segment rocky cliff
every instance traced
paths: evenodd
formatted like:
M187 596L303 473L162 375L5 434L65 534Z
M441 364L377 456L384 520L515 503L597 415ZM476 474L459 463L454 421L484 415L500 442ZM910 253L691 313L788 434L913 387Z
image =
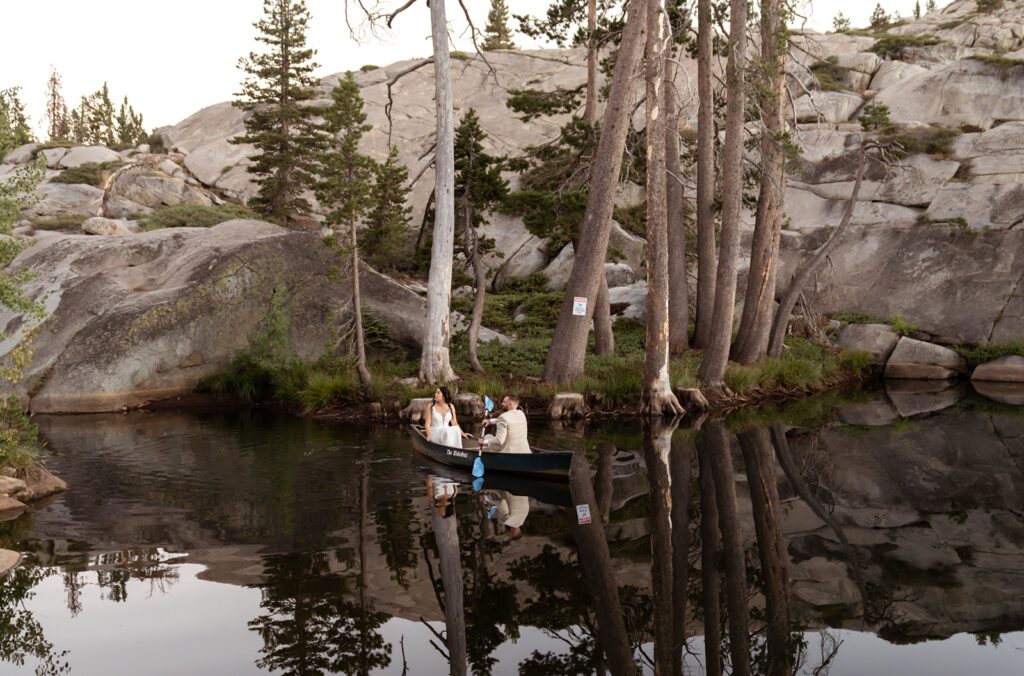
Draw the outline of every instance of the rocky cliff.
M918 145L893 165L871 167L854 213L853 225L812 294L819 311L865 312L883 317L899 314L942 343L1004 341L1024 335L1024 297L1019 293L1024 267L1024 36L1024 3L1015 1L990 14L979 13L973 0L960 0L939 11L873 35L796 33L789 64L793 133L802 150L799 166L791 171L786 196L787 225L783 240L782 292L789 274L838 221L853 180L853 150L860 136L859 116L867 103L884 103L907 132L937 141ZM520 122L505 105L509 89L572 89L585 81L584 55L580 50L490 53L494 74L478 56L454 61L456 115L476 108L495 152L517 156L525 147L554 138L566 115ZM434 184L426 155L433 140L432 71L429 65L390 82L417 62L403 62L357 74L373 130L364 140L364 150L383 159L390 139L417 180L411 199L417 221ZM227 139L242 130L242 113L226 103L207 108L160 134L168 149L183 154L185 167L203 183L244 199L254 189L245 171L249 148L227 145ZM487 232L498 244L489 264L515 276L547 271L555 286L563 283L572 259L570 250L550 252L514 218L493 213ZM642 273L636 268L611 280L622 310L641 317ZM684 129L695 127L695 62L684 58L679 74ZM621 192L618 202L626 206L643 202L643 193L635 187ZM389 99L395 102L390 126L384 110ZM628 248L643 250L624 233L619 236ZM334 75L324 80L325 90L338 80Z
M807 295L819 312L858 312L886 318L897 314L916 324L919 337L943 343L1005 342L1024 336L1024 79L1024 2L1017 0L990 14L980 13L972 0L960 0L937 12L879 33L828 34L796 30L788 63L793 137L802 149L788 176L779 293L802 259L826 238L838 222L853 182L861 116L868 103L886 104L906 152L893 163L869 165L850 229ZM214 205L250 198L255 189L247 170L252 148L227 143L243 129L244 113L225 102L201 110L177 125L158 130L151 145L120 152L101 147L22 146L0 162L0 179L41 154L50 169L16 234L23 236L55 228L127 236L138 229L134 220L167 205ZM580 50L496 51L487 57L462 56L453 61L456 115L475 108L489 137L490 150L512 157L555 137L568 115L519 121L505 105L511 89L574 89L585 81L584 53ZM364 137L362 150L382 160L393 143L414 179L410 201L417 226L434 185L429 156L434 134L432 68L428 62L406 61L379 68L367 66L357 75L373 130ZM65 238L58 248L46 237L22 257L23 265L56 265L39 287L60 285L55 276L82 269L76 259L128 261L137 249L158 252L145 265L176 269L173 251L193 248L203 254L248 246L242 241L186 229L176 234L132 235L149 243L118 240L104 244L82 236ZM523 276L543 271L556 289L564 285L574 259L571 246L558 251L527 231L520 219L495 212L483 230L497 245L487 261L495 275ZM625 259L608 267L614 313L643 318L643 239L614 224L612 245ZM398 337L415 344L414 315L420 303L414 291L379 277L382 290L377 305ZM695 62L684 58L679 73L685 139L695 126ZM645 200L641 186L626 184L615 198L620 206L637 206ZM58 401L58 393L44 384L37 389L39 401ZM154 286L145 293L153 303L161 293L179 293ZM324 97L341 76L323 79ZM153 388L178 388L162 378ZM311 256L296 251L292 266ZM235 236L246 239L250 231L241 227ZM744 215L748 238L753 217Z

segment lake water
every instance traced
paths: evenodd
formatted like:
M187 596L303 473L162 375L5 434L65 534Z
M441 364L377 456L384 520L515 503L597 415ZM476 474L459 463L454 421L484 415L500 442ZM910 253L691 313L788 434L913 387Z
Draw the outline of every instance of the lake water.
M465 476L414 455L403 427L331 425L262 411L166 412L36 418L48 443L46 462L72 489L30 515L0 525L0 545L27 553L27 562L0 584L0 673L134 674L363 673L410 674L558 674L642 672L689 672L775 673L888 674L1020 674L1024 669L1024 416L1019 408L994 408L974 398L933 413L911 412L880 393L835 406L833 397L802 402L783 413L701 421L701 429L642 428L635 420L560 427L536 420L531 431L535 445L581 451L579 470L569 485L505 482L490 476L476 492ZM433 498L447 481L461 483L453 500Z

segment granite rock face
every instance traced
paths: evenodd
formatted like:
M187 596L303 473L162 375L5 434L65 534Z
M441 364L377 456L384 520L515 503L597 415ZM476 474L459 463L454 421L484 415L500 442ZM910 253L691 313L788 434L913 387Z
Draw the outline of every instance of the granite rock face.
M232 221L207 229L173 229L121 238L49 234L20 255L13 267L36 273L28 288L29 295L43 302L53 319L35 340L35 356L18 391L37 412L85 412L118 410L191 391L202 378L222 370L266 317L276 294L283 294L291 328L290 345L297 354L315 359L328 343L331 299L342 297L340 282L330 281L328 272L336 258L313 236L292 232L259 221ZM0 319L10 335L0 346L0 353L7 355L22 337L21 318L7 312Z

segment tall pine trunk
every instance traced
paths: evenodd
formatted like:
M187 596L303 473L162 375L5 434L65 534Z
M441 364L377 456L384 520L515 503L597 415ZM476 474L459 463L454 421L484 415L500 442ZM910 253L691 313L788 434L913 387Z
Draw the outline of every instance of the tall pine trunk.
M742 166L745 102L744 52L746 44L747 0L730 0L730 29L726 72L727 94L725 137L723 147L723 158L721 246L717 272L714 309L710 339L705 349L699 375L706 388L713 392L725 392L724 377L728 360L734 317L737 265L739 246L739 220L743 185Z
M575 263L566 287L565 295L545 365L544 380L551 382L565 382L583 374L586 345L608 247L614 194L618 182L629 123L634 74L643 52L646 23L646 0L630 0L629 15L620 45L605 112L604 122L593 169L588 201L578 239L581 245L576 249ZM574 297L588 298L584 316L573 315Z
M588 32L587 79L585 94L586 98L583 119L587 124L592 126L596 123L597 99L597 92L596 85L598 73L598 46L596 38L597 0L588 0L587 27Z
M714 114L714 86L712 74L713 22L711 0L698 0L698 105L696 189L697 266L698 270L697 282L694 345L699 348L705 348L710 342L716 284L717 257L713 206L715 186L715 170L714 151L715 137Z
M360 277L360 268L357 241L356 225L354 221L350 223L351 250L351 274L352 280L351 285L357 359L356 367L362 389L367 392L372 385L372 379L366 363L365 341L361 308Z
M435 217L427 295L427 305L419 379L428 383L452 382L456 377L450 365L449 349L450 337L450 309L454 239L454 118L448 35L444 0L434 0L430 3L435 75L436 135L435 176Z
M597 105L598 47L595 35L597 15L596 0L588 0L587 26L589 38L588 43L586 97L583 119L590 126L596 125ZM594 311L595 354L603 356L614 355L615 347L606 274L602 274Z
M666 182L668 231L667 235L669 266L669 351L671 355L680 355L689 348L689 295L686 256L686 240L680 147L678 128L680 115L675 84L677 67L674 58L665 60L665 113L666 135Z
M645 355L642 390L642 413L653 416L682 414L683 410L672 390L669 373L669 276L666 187L666 129L664 103L665 50L669 35L664 0L649 0L647 15L646 82L646 114L645 118L647 169L647 237L646 252L648 279L645 308L646 322Z
M609 293L606 276L602 270L594 313L595 353L602 356L614 356L615 348L613 326L610 311Z
M746 364L755 362L766 356L774 306L780 233L782 222L785 173L782 136L785 131L783 99L785 73L783 62L786 53L787 35L781 15L780 0L761 0L761 41L762 59L767 79L766 93L761 103L764 130L760 145L761 157L761 178L749 272L742 316L733 351L735 361Z
M860 190L867 160L866 156L867 146L862 145L859 155L858 166L854 185L840 222L832 232L829 237L802 266L792 278L774 318L768 350L769 357L777 357L781 356L789 320L805 285L838 244L842 235L850 223Z
M485 302L486 286L486 272L479 246L479 240L475 229L472 225L471 211L467 202L466 208L467 218L466 217L467 236L470 243L469 254L474 273L475 294L470 325L468 331L468 355L471 368L476 372L483 372L483 368L479 362L477 349Z

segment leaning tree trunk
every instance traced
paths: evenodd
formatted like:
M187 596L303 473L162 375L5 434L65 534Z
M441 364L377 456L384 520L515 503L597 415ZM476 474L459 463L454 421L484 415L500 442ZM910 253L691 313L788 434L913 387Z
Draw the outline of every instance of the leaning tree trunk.
M790 619L788 591L789 584L787 566L788 556L781 528L781 508L778 492L773 449L768 429L764 427L754 427L740 433L739 439L743 454L760 558L766 609L767 676L786 676L792 672L791 665L796 661L790 659L789 623Z
M479 238L471 223L471 219L467 217L467 235L470 241L470 249L469 253L474 273L475 294L471 320L468 330L468 355L471 368L476 372L483 373L483 368L479 362L477 349L485 302L486 286L486 272L479 246ZM470 211L467 205L467 215Z
M720 531L722 536L724 569L726 580L726 601L728 616L732 673L736 676L749 676L751 672L751 661L749 629L749 614L747 603L745 555L740 534L734 472L728 435L723 420L710 420L702 431L703 450L709 452L711 470L714 478Z
M746 44L747 0L730 0L730 28L726 79L727 85L726 128L723 149L723 161L721 246L717 272L714 309L710 341L706 344L699 375L706 388L715 393L725 391L724 377L727 364L732 333L736 285L737 261L739 249L739 220L743 185L742 166L745 102L744 52Z
M552 339L543 374L545 380L551 382L565 382L583 374L586 345L595 305L595 298L604 268L610 234L613 199L618 181L632 106L630 101L633 90L633 75L643 50L646 21L646 0L630 0L628 18L618 53L593 170L588 200L578 239L580 243ZM584 316L573 315L574 297L583 297L589 299Z
M767 71L767 91L761 104L764 127L760 145L761 157L761 177L749 271L742 316L733 350L734 360L748 365L766 356L773 312L785 179L782 138L785 128L783 103L784 81L784 58L787 32L781 17L780 0L761 0L761 38L762 60Z
M678 356L689 348L689 298L686 256L686 240L681 162L680 158L678 93L674 82L677 69L675 60L670 58L665 60L665 80L664 101L666 132L666 149L667 239L669 266L669 353Z
M420 379L428 383L450 382L456 378L450 364L449 350L450 336L450 309L454 238L454 118L448 35L444 0L433 0L430 4L435 76L436 127L435 185L435 217L427 295L427 306L420 371Z
M645 357L643 375L641 412L649 416L680 415L684 412L672 390L669 372L669 276L666 190L666 129L664 109L664 69L666 45L670 31L666 30L667 16L663 0L649 0L647 15L646 86L646 115L645 119L647 170L647 237L646 252L648 279L645 308L646 324Z
M788 324L794 308L804 286L838 244L852 217L861 186L865 169L867 146L862 146L859 155L858 166L854 185L840 222L825 241L794 275L776 313L769 342L768 353L772 358L781 356Z
M698 272L697 282L694 345L699 348L705 348L710 342L715 297L717 257L715 235L715 221L713 207L715 187L715 173L714 150L715 139L714 116L714 87L711 62L713 47L713 21L711 0L698 0L698 105L696 187L697 266Z
M637 673L632 649L626 627L613 564L602 519L594 517L596 503L589 465L582 453L576 453L573 458L569 484L573 505L590 505L592 519L590 523L580 525L575 508L566 508L570 532L576 543L579 554L578 558L586 587L590 594L597 623L598 642L606 657L613 674L626 676Z
M367 392L372 386L372 379L366 363L365 341L361 308L360 277L360 269L355 221L350 226L351 244L351 285L357 359L356 367L362 389Z

